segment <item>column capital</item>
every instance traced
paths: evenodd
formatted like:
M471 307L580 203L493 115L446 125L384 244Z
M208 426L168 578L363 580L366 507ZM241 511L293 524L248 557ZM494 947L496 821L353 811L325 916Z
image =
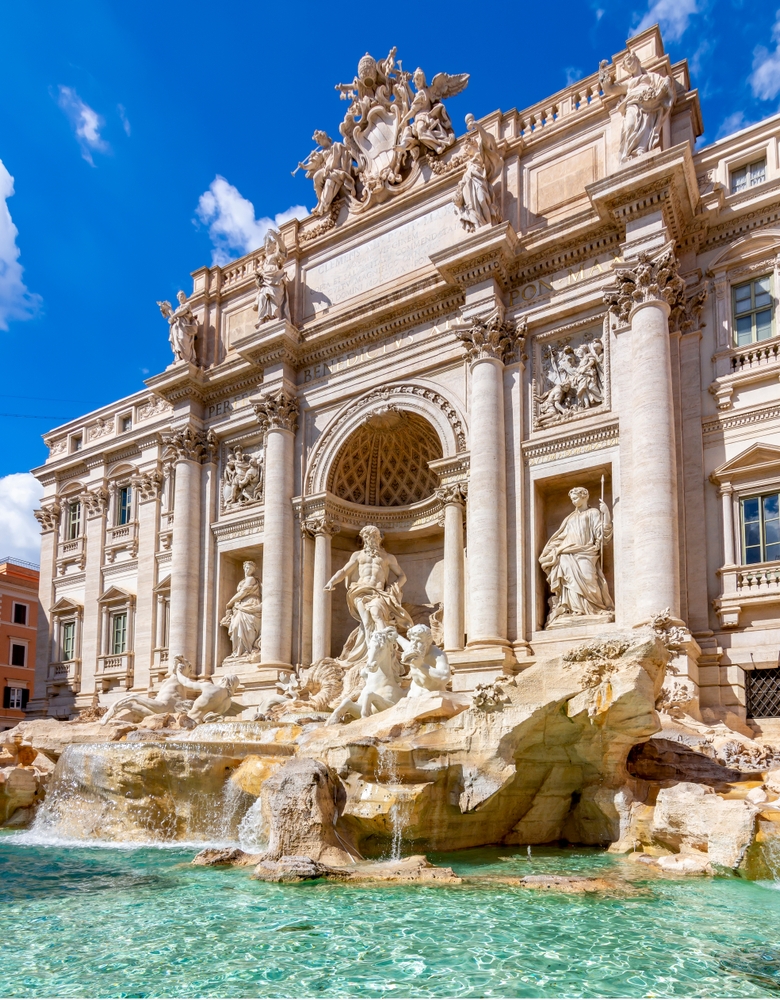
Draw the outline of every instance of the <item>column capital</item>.
M109 501L109 491L101 486L91 490L87 490L80 494L78 498L80 502L85 509L88 517L101 516L105 514Z
M664 302L671 310L677 304L685 288L685 282L678 274L678 262L671 243L655 253L644 250L632 261L614 266L615 286L604 291L604 300L612 314L625 324L629 323L632 310L637 306L649 303Z
M502 309L498 309L492 317L486 320L476 318L467 330L456 331L456 335L463 345L467 360L471 363L485 359L497 359L503 364L511 352L524 344L527 324L525 316L516 322L506 321Z
M157 470L153 470L145 472L138 472L131 479L131 484L133 488L137 490L139 502L142 503L155 500L159 497L162 488L163 480L162 473Z
M465 481L441 486L435 490L435 494L443 505L455 504L462 507L465 506L468 490L468 485Z
M265 431L280 429L295 432L297 425L297 418L299 406L297 398L280 388L275 392L266 394L261 397L260 401L254 404L254 410L261 425Z
M54 531L57 529L61 512L61 505L57 499L54 502L46 504L40 509L34 510L34 515L41 526L41 532Z
M329 518L326 513L320 513L308 517L301 521L301 532L314 538L318 535L324 535L331 536L340 532L342 527L339 521Z
M217 439L212 431L204 432L194 428L188 424L182 427L163 435L163 442L164 448L163 457L175 462L186 460L201 463L212 462L216 459Z

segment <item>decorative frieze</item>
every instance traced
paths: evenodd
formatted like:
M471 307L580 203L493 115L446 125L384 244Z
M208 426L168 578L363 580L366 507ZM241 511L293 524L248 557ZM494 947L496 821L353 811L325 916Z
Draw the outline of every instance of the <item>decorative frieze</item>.
M88 440L91 442L100 439L109 435L114 431L114 420L107 418L99 418L96 422L87 429Z
M615 421L574 434L569 434L538 442L532 441L523 445L524 462L528 466L543 464L585 453L602 450L618 445L619 441L618 423Z
M472 363L484 359L496 359L505 363L511 353L524 344L526 328L525 316L520 322L506 322L503 311L499 309L489 320L475 319L468 330L456 331L456 335L463 344L467 360Z
M142 421L164 414L171 414L172 408L161 396L153 395L137 409L137 420Z
M265 431L280 429L290 431L294 433L297 427L297 420L299 404L297 398L288 393L283 388L273 393L264 395L259 402L254 404L255 412L261 425Z

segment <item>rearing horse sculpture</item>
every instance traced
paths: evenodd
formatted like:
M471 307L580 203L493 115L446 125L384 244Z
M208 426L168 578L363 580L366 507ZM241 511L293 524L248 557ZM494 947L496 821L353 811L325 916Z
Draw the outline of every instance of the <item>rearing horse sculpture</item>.
M374 629L368 640L368 654L366 663L360 673L365 679L365 683L355 701L349 696L341 702L328 719L328 725L340 722L347 718L355 719L368 716L394 706L405 694L399 683L399 666L396 651L396 642L398 634L394 626L382 629Z

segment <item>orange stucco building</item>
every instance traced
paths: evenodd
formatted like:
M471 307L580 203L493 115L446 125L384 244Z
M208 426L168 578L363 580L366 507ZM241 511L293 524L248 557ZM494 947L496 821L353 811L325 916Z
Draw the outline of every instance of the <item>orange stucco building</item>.
M38 593L39 569L36 565L9 557L1 557L0 562L0 681L2 688L2 706L0 710L0 731L11 728L24 718L27 703L33 696L38 616Z

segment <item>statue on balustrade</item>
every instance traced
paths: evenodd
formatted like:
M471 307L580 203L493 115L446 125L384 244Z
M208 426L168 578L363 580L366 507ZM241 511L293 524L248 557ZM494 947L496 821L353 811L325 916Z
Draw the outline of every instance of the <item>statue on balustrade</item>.
M286 259L286 250L278 233L272 230L265 236L264 247L264 256L260 270L256 277L258 290L254 307L258 314L257 326L267 321L289 318L286 276L284 266Z
M226 604L226 612L220 624L228 629L232 648L229 660L243 659L252 662L260 661L260 640L262 615L261 586L257 576L255 561L248 560L243 563L244 576L235 594Z
M198 329L198 324L184 292L179 290L177 297L179 304L175 310L168 300L156 302L162 314L167 320L169 325L169 341L176 361L183 361L197 366L195 346L195 340Z
M359 532L364 547L352 555L344 567L335 573L324 589L332 592L338 583L344 581L347 588L347 603L350 615L360 623L350 636L339 659L354 663L365 660L368 651L367 640L375 630L393 627L404 632L415 623L401 604L403 587L407 579L396 558L382 547L382 534L377 527L368 524Z
M636 156L646 153L660 146L663 126L669 118L675 99L675 84L673 79L652 71L645 70L636 54L630 51L623 60L623 67L629 75L627 79L618 83L613 81L607 60L602 60L599 69L599 81L605 96L624 95L624 100L618 105L624 116L620 144L620 158L623 163Z
M493 188L493 183L501 174L503 167L503 159L496 141L469 113L466 117L467 128L477 135L470 135L466 140L466 149L469 157L464 174L457 186L453 199L462 227L469 232L475 232L477 228L501 222L501 210Z
M355 195L355 185L353 176L352 157L344 144L340 142L334 142L326 132L317 129L312 137L318 146L293 172L293 177L298 169L304 169L306 178L313 180L317 203L311 215L327 216L336 197L343 191L351 195Z
M539 558L540 565L546 574L551 592L550 609L546 624L547 628L602 622L614 621L614 606L603 571L603 553L605 543L611 539L613 530L609 509L602 498L599 503L599 509L588 507L589 491L583 487L577 487L568 492L575 509L565 519L546 544Z

